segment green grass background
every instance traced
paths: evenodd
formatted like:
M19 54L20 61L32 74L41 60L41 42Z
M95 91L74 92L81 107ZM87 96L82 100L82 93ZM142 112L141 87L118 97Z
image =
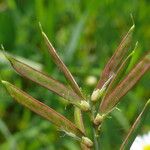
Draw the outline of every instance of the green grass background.
M0 0L0 41L9 53L19 56L40 64L43 71L57 79L67 84L62 73L58 69L52 61L48 54L38 27L38 22L41 22L44 30L62 58L73 74L75 78L85 93L90 95L95 85L90 86L85 80L90 76L94 76L98 81L102 69L117 47L121 39L133 24L130 15L132 12L136 26L131 47L132 49L136 42L139 41L139 46L133 59L132 64L136 63L146 51L150 49L150 17L149 13L150 7L150 0L128 0L124 1L120 0L37 0ZM36 115L25 108L14 102L5 90L0 83L0 150L49 150L75 150L79 149L78 143L73 140L62 133L59 133L57 129L47 121ZM117 106L122 110L112 113L112 118L107 120L102 130L101 139L101 145L103 150L116 149L121 144L123 137L149 97L150 95L150 75L148 72L138 83L122 100L124 100ZM0 75L3 80L7 80L19 87L25 91L63 114L72 121L73 110L71 106L67 106L59 97L28 80L24 79L15 73L15 71L4 61L0 57ZM143 125L141 133L145 133L150 130L150 124L149 115Z

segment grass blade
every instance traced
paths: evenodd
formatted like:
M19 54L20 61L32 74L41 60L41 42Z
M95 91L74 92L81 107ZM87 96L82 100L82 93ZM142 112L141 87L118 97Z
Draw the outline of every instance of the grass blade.
M124 80L119 83L109 96L104 99L101 104L100 107L99 111L102 113L104 113L108 112L114 107L115 107L120 100L122 96L123 97L138 81L150 68L150 51L148 54L144 56L144 57L130 72L124 79Z
M66 78L70 84L70 85L75 92L82 98L83 98L83 96L78 85L70 72L59 56L54 48L50 42L47 36L43 31L41 26L40 24L40 28L45 42L48 48L50 54L52 58L55 63L64 74Z
M139 130L140 130L145 119L147 115L150 111L150 98L145 105L143 109L133 124L124 140L120 148L120 150L124 150L126 146L126 149L129 149L130 147L137 135Z
M84 29L86 21L88 17L88 15L85 11L84 13L81 17L77 23L73 28L73 29L70 39L69 43L66 48L66 52L65 54L66 58L66 62L69 63L72 61L75 51L76 51L77 47L78 44Z
M48 120L58 127L60 130L64 131L70 135L80 138L85 134L79 129L70 121L60 114L51 108L35 99L26 93L17 88L13 85L6 81L2 81L3 84L6 88L11 96L19 103L28 108L39 115Z
M106 65L103 71L100 79L97 85L96 89L101 89L102 87L105 83L110 77L111 76L116 73L117 70L119 65L120 65L123 59L127 52L127 50L131 41L132 34L134 29L134 25L133 25L125 36L122 40L119 46L116 50L115 52Z
M36 70L25 64L17 60L11 56L10 56L7 54L5 54L6 57L10 62L12 66L20 75L29 79L48 89L49 90L54 92L60 96L66 99L70 102L74 104L76 104L80 102L81 100L81 98L75 93L70 89L65 86L61 83L56 80L55 80L52 78L47 76L41 72Z
M12 135L11 134L7 126L4 121L0 118L0 132L3 134L6 139L10 139L8 138Z

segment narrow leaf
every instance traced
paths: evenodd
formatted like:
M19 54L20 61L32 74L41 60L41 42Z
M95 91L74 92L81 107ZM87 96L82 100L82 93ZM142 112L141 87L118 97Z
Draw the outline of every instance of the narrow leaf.
M59 129L68 133L70 134L68 135L74 135L78 137L78 138L82 138L82 137L84 134L81 130L76 127L73 123L57 112L51 108L37 100L32 97L26 93L21 90L17 88L13 85L6 81L2 81L2 82L8 91L11 96L19 103L23 105L39 115L48 120L58 127Z
M147 115L150 111L150 98L145 105L143 109L133 124L124 140L120 148L120 150L124 150L125 148L128 149L130 148L133 142L141 128Z
M83 96L78 85L70 72L59 56L54 48L50 42L47 36L43 31L41 26L40 24L41 31L46 44L48 48L50 54L52 58L55 63L64 74L66 78L70 84L73 90L82 98L83 98Z
M25 64L17 60L11 56L7 54L5 54L6 57L10 62L12 66L20 75L29 79L48 89L49 90L54 92L64 98L71 102L71 103L76 104L80 102L81 100L81 98L75 93L70 89L63 85L63 84L52 78L47 76L41 72L36 70Z
M118 68L123 60L123 59L126 54L128 50L129 45L130 45L132 34L134 29L134 25L133 25L125 36L122 40L119 46L116 50L115 52L106 65L103 71L100 79L97 85L96 89L101 89L102 87L108 79L109 79L112 74L115 74Z
M111 111L111 109L113 109L124 95L135 85L138 81L150 68L150 53L148 53L130 72L116 87L109 96L104 99L101 104L100 107L99 111L102 113L105 113Z
M72 60L76 50L77 50L77 48L78 44L83 32L87 18L88 18L88 16L86 12L85 11L78 21L77 24L74 25L72 29L74 29L70 32L72 32L70 39L70 41L69 41L67 46L66 47L66 51L65 56L66 62L69 62L69 64Z
M0 120L0 131L4 136L7 140L8 139L11 137L11 133L8 128L4 121L1 119Z

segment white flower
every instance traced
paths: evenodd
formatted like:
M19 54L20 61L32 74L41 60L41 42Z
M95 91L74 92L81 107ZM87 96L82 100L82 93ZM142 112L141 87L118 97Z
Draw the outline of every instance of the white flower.
M86 84L90 86L94 86L97 82L97 78L94 76L88 76L85 81Z
M136 138L131 146L130 150L150 150L150 131L149 133L142 136L137 136Z

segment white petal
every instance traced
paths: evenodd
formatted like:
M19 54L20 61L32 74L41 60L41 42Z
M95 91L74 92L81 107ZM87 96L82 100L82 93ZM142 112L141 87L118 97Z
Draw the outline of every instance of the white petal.
M130 150L143 150L143 147L147 145L150 145L150 131L149 133L142 136L137 136L133 143L132 144Z

